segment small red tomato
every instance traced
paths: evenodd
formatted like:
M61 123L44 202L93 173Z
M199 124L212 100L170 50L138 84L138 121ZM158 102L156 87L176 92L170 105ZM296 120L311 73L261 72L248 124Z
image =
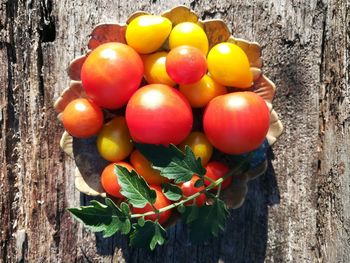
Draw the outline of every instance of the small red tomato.
M171 203L162 192L161 188L158 186L151 185L150 188L156 191L156 200L154 204L153 204L155 208L159 210L160 209L170 205ZM142 214L148 212L153 211L151 205L147 204L146 206L142 208L138 208L134 207L132 209L132 213L135 214ZM160 213L159 218L159 223L162 224L166 222L170 217L172 213L172 209ZM145 216L146 221L147 220L156 221L159 215L155 214L153 215Z
M136 91L127 104L126 113L126 120L132 139L140 143L169 145L171 143L178 144L188 136L192 128L193 120L192 110L189 104L182 94L177 90L166 85L158 84L150 84Z
M120 192L121 187L120 186L118 182L118 176L115 172L115 166L116 164L127 168L129 172L135 169L129 164L124 162L115 162L117 163L112 163L106 166L103 171L101 175L101 183L104 189L109 195L119 198L124 198L124 197Z
M81 79L87 95L100 106L110 109L115 109L124 106L132 95L138 88L143 76L144 67L141 58L134 49L124 44L120 43L111 42L99 46L90 53L83 65L81 71Z
M225 153L232 154L241 154L249 152L256 149L261 145L265 138L269 128L269 111L265 101L260 96L253 92L236 92L220 96L219 96L211 100L207 106L203 118L203 125L206 136L213 146Z
M166 60L166 70L170 77L176 82L180 84L190 84L194 83L198 81L206 74L207 70L207 66L206 59L202 52L197 48L189 46L180 46L171 50L168 54Z
M98 106L93 102L89 100L84 98L80 98L72 101L66 106L62 114L62 121L65 129L73 136L79 138L87 138L92 136L98 133L101 128L103 124L103 113L99 106Z
M196 175L195 175L191 178L192 179L188 181L180 184L180 187L182 191L184 198L191 196L200 191L204 190L205 188L204 186L196 187L195 186L196 181L199 179L201 179ZM203 206L206 200L206 197L204 193L201 194L195 198L195 204L198 206ZM193 204L193 200L191 200L187 202L186 201L185 205L189 205Z
M207 172L206 172L205 176L215 181L222 177L230 171L228 170L230 170L228 166L224 164L219 162L213 161L214 162L209 162L206 167L205 166ZM232 176L230 176L223 181L221 185L222 189L226 189L231 184L233 179ZM210 185L212 183L208 180L204 180L206 186ZM212 189L216 189L219 187L215 187Z

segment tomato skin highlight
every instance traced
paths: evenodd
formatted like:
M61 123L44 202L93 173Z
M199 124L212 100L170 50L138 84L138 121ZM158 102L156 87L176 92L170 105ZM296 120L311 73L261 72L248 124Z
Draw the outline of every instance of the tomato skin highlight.
M165 207L171 204L171 201L167 199L163 193L162 192L161 187L153 185L149 185L151 189L155 190L156 194L156 202L153 204L155 208L159 210L160 209ZM134 207L132 209L132 213L135 214L142 214L148 212L153 211L151 205L147 204L146 206L142 208L138 208ZM172 209L160 213L159 220L159 224L164 224L170 217L172 213ZM157 214L153 214L155 215L151 215L145 216L146 221L147 220L156 221L158 216Z
M207 172L206 172L205 176L215 181L222 177L226 175L230 170L228 166L222 163L216 161L212 161L207 164L206 167L205 166ZM221 189L223 190L230 186L234 177L230 176L223 181L221 185ZM205 185L208 186L212 183L208 180L204 180ZM217 186L212 189L218 189L218 186Z
M80 138L87 138L97 134L101 128L103 124L103 113L99 106L97 106L94 102L84 98L80 98L72 101L66 106L62 114L62 121L64 126L68 133L75 137Z
M141 58L133 48L121 43L110 42L99 46L90 53L84 63L81 70L81 78L84 89L88 97L92 99L97 104L102 107L110 109L116 109L124 106L132 95L138 88L142 80L144 68Z
M151 185L161 185L162 183L169 182L170 180L160 175L160 171L156 170L157 169L152 168L150 163L138 150L134 150L136 151L133 151L130 157L130 161L136 171L140 176L144 178L147 183Z
M126 112L126 120L131 136L133 140L140 143L169 145L171 143L178 144L186 138L192 129L193 121L193 117L191 108L188 102L182 94L177 90L166 85L158 84L150 84L139 89L130 99L127 105Z
M173 79L176 83L183 84L190 84L194 83L198 81L206 74L207 70L207 64L206 59L202 52L198 49L194 47L188 46L180 46L171 50L168 54L166 60L166 70L172 80Z
M265 138L269 128L269 111L265 101L258 95L253 92L236 92L220 96L219 96L210 101L205 111L203 118L203 125L205 134L214 147L225 153L232 154L241 154L249 152L256 149L261 145Z
M120 192L121 187L120 186L118 182L118 176L115 172L115 166L116 164L124 167L128 169L129 173L130 172L135 169L129 164L125 162L115 162L117 163L112 163L106 166L103 171L101 175L101 183L104 189L109 195L119 198L124 198L124 197Z
M104 125L98 135L96 143L97 144L97 148L101 156L105 159L112 162L120 161L124 159L132 152L133 148L133 144L132 144L130 135L127 127L126 122L124 117L118 116L120 117L116 117Z
M182 191L184 198L191 196L196 193L205 189L205 186L195 187L196 180L201 179L196 175L194 175L189 181L185 182L184 182L179 185ZM203 193L201 194L193 200L191 200L185 203L186 206L191 205L195 202L195 203L197 206L201 206L205 204L206 198L205 194Z

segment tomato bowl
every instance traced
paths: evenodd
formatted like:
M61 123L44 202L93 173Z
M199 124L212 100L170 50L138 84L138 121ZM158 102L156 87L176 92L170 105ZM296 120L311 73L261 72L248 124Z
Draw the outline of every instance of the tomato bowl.
M251 73L251 80L244 81L247 83L230 80L222 83L232 83L229 81L235 81L237 88L228 88L230 93L240 92L242 87L262 98L268 109L269 125L265 128L268 130L262 145L254 151L254 157L251 161L250 169L234 177L230 186L222 191L223 199L229 208L239 208L243 203L248 190L247 182L266 172L267 166L267 149L274 144L283 131L283 127L272 105L276 88L273 82L264 75L262 68L261 48L259 44L232 36L224 21L216 19L202 21L193 11L184 6L178 6L161 14L161 17L165 18L171 22L173 26L188 22L196 25L204 31L208 39L208 46L209 50L221 43L229 43L240 49L247 58L247 66ZM60 121L62 121L64 110L74 99L94 97L96 89L95 85L90 89L83 88L87 82L99 83L103 77L92 79L89 74L89 67L99 59L92 57L96 50L104 44L109 43L125 43L134 41L135 49L143 56L142 52L150 52L140 45L127 32L127 26L135 20L142 16L148 15L148 12L140 11L131 15L124 24L117 23L99 24L92 31L88 42L86 54L73 59L68 67L69 85L55 102L54 106ZM75 185L78 191L89 196L103 197L107 196L101 183L101 173L108 164L108 153L102 158L97 137L93 135L89 138L74 138L68 131L64 131L61 139L60 145L64 152L74 159L75 165ZM103 112L104 123L126 113L126 118L133 113L124 105L133 93L141 86L147 85L149 80L158 77L150 72L144 78L141 73L143 65L131 72L133 81L127 88L129 93L116 102L109 100L110 93L104 95L103 101L95 100L105 108ZM221 162L229 167L234 163L242 159L245 155L236 155L226 154L215 148L212 160ZM153 47L157 51L166 52L177 43L170 37L162 45ZM188 89L187 80L182 78L181 72L171 71L181 83L182 79L185 83L180 85L179 90L187 96L186 91L182 91ZM194 119L201 119L206 114L203 110L193 109ZM143 138L143 134L138 121L132 124L136 127L134 132L137 133L137 128L141 129L136 138ZM182 62L181 57L175 53L172 66ZM127 68L130 64L130 60L137 60L133 54L129 54L126 63ZM210 74L220 76L220 69L213 70L209 67ZM217 58L209 53L207 58L217 63ZM175 132L187 134L191 127ZM194 130L202 125L194 120L193 128ZM121 76L117 81L123 83L128 76ZM204 99L195 101L194 105L202 105ZM165 83L169 85L175 85L172 80L166 79ZM184 136L175 136L177 142L182 141ZM207 70L202 65L198 65L203 72ZM205 47L201 47L201 51L208 52ZM192 85L189 89L193 90L198 87ZM168 221L174 223L176 216ZM169 113L176 116L176 111ZM191 101L191 90L188 95ZM188 118L180 121L188 122ZM124 155L129 156L130 150ZM195 78L200 79L203 74ZM198 58L202 55L195 54ZM142 60L146 64L148 60ZM229 66L232 61L228 60ZM154 58L150 57L149 62Z

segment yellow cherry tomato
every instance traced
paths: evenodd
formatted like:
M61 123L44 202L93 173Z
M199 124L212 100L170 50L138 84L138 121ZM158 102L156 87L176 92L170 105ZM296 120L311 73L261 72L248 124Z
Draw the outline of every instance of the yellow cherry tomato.
M132 20L127 27L125 36L126 38L127 44L133 48L138 52L142 54L146 54L151 53L155 51L160 48L167 38L172 28L172 22L168 19L164 17L152 15L141 15Z
M170 49L183 45L187 45L195 47L201 50L204 55L206 55L208 51L208 47L209 45L207 36L205 32L200 26L195 23L189 22L184 22L176 25L171 32L169 38L169 45Z
M221 84L227 86L239 88L248 88L252 85L253 77L251 72L248 58L244 51L238 46L234 44L226 42L223 42L213 47L209 52L207 59L208 69L213 79L214 79Z
M206 136L201 132L193 132L181 143L180 148L181 150L185 150L185 145L188 145L192 150L197 158L200 157L201 159L202 165L204 166L207 164L211 157L213 153L213 147L210 143Z
M166 57L168 53L163 51L164 52L157 52L153 54L147 55L142 56L142 57L144 64L144 72L146 80L149 84L164 84L169 86L173 86L176 84L169 76L166 70Z
M209 76L208 75L204 75L201 80L193 84L180 85L179 89L182 94L187 98L191 106L195 108L198 108L206 106L212 98L228 93L226 87L218 83Z
M144 178L146 182L150 185L161 185L162 183L169 182L169 179L166 178L160 175L160 171L157 170L151 167L151 165L147 159L137 150L134 150L130 157L130 161L132 165L138 174Z
M104 125L98 135L97 140L97 148L101 156L105 159L112 162L117 162L122 160L126 158L131 152L133 148L133 144L131 142L131 138L127 127L126 122L124 117L116 117Z

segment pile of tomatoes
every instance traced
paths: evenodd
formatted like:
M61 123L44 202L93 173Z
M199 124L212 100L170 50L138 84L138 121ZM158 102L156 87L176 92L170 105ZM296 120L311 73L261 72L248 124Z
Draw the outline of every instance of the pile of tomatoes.
M191 148L196 156L200 158L207 171L206 177L216 180L228 172L229 168L223 163L211 160L213 147L226 154L242 154L255 150L262 144L269 128L269 111L264 100L253 92L249 91L254 83L248 59L243 50L233 43L223 42L210 48L206 33L197 23L185 22L173 26L171 21L164 17L152 15L142 15L133 19L127 27L125 37L127 44L112 42L100 45L89 54L81 68L81 79L87 98L76 99L68 104L62 115L63 126L71 135L80 138L86 138L97 135L97 148L101 156L111 163L101 173L101 183L107 194L119 198L123 198L113 164L119 164L130 170L134 169L156 191L157 200L154 206L159 209L172 203L162 193L161 184L170 181L159 173L138 150L134 149L132 141L149 144L176 145L183 149L187 145ZM198 178L195 174L191 180L180 185L184 196L191 196L206 186L194 187ZM104 114L105 110L121 113L105 123ZM193 201L200 207L207 199L203 193ZM160 223L164 223L171 216L171 209L161 214ZM133 213L142 213L153 210L149 205L143 208L133 208ZM232 180L231 176L222 185L223 189L229 186ZM204 114L194 115L192 108L196 108ZM196 118L201 125L195 129L193 123ZM150 216L145 218L153 220L155 216ZM205 180L206 185L211 183Z

